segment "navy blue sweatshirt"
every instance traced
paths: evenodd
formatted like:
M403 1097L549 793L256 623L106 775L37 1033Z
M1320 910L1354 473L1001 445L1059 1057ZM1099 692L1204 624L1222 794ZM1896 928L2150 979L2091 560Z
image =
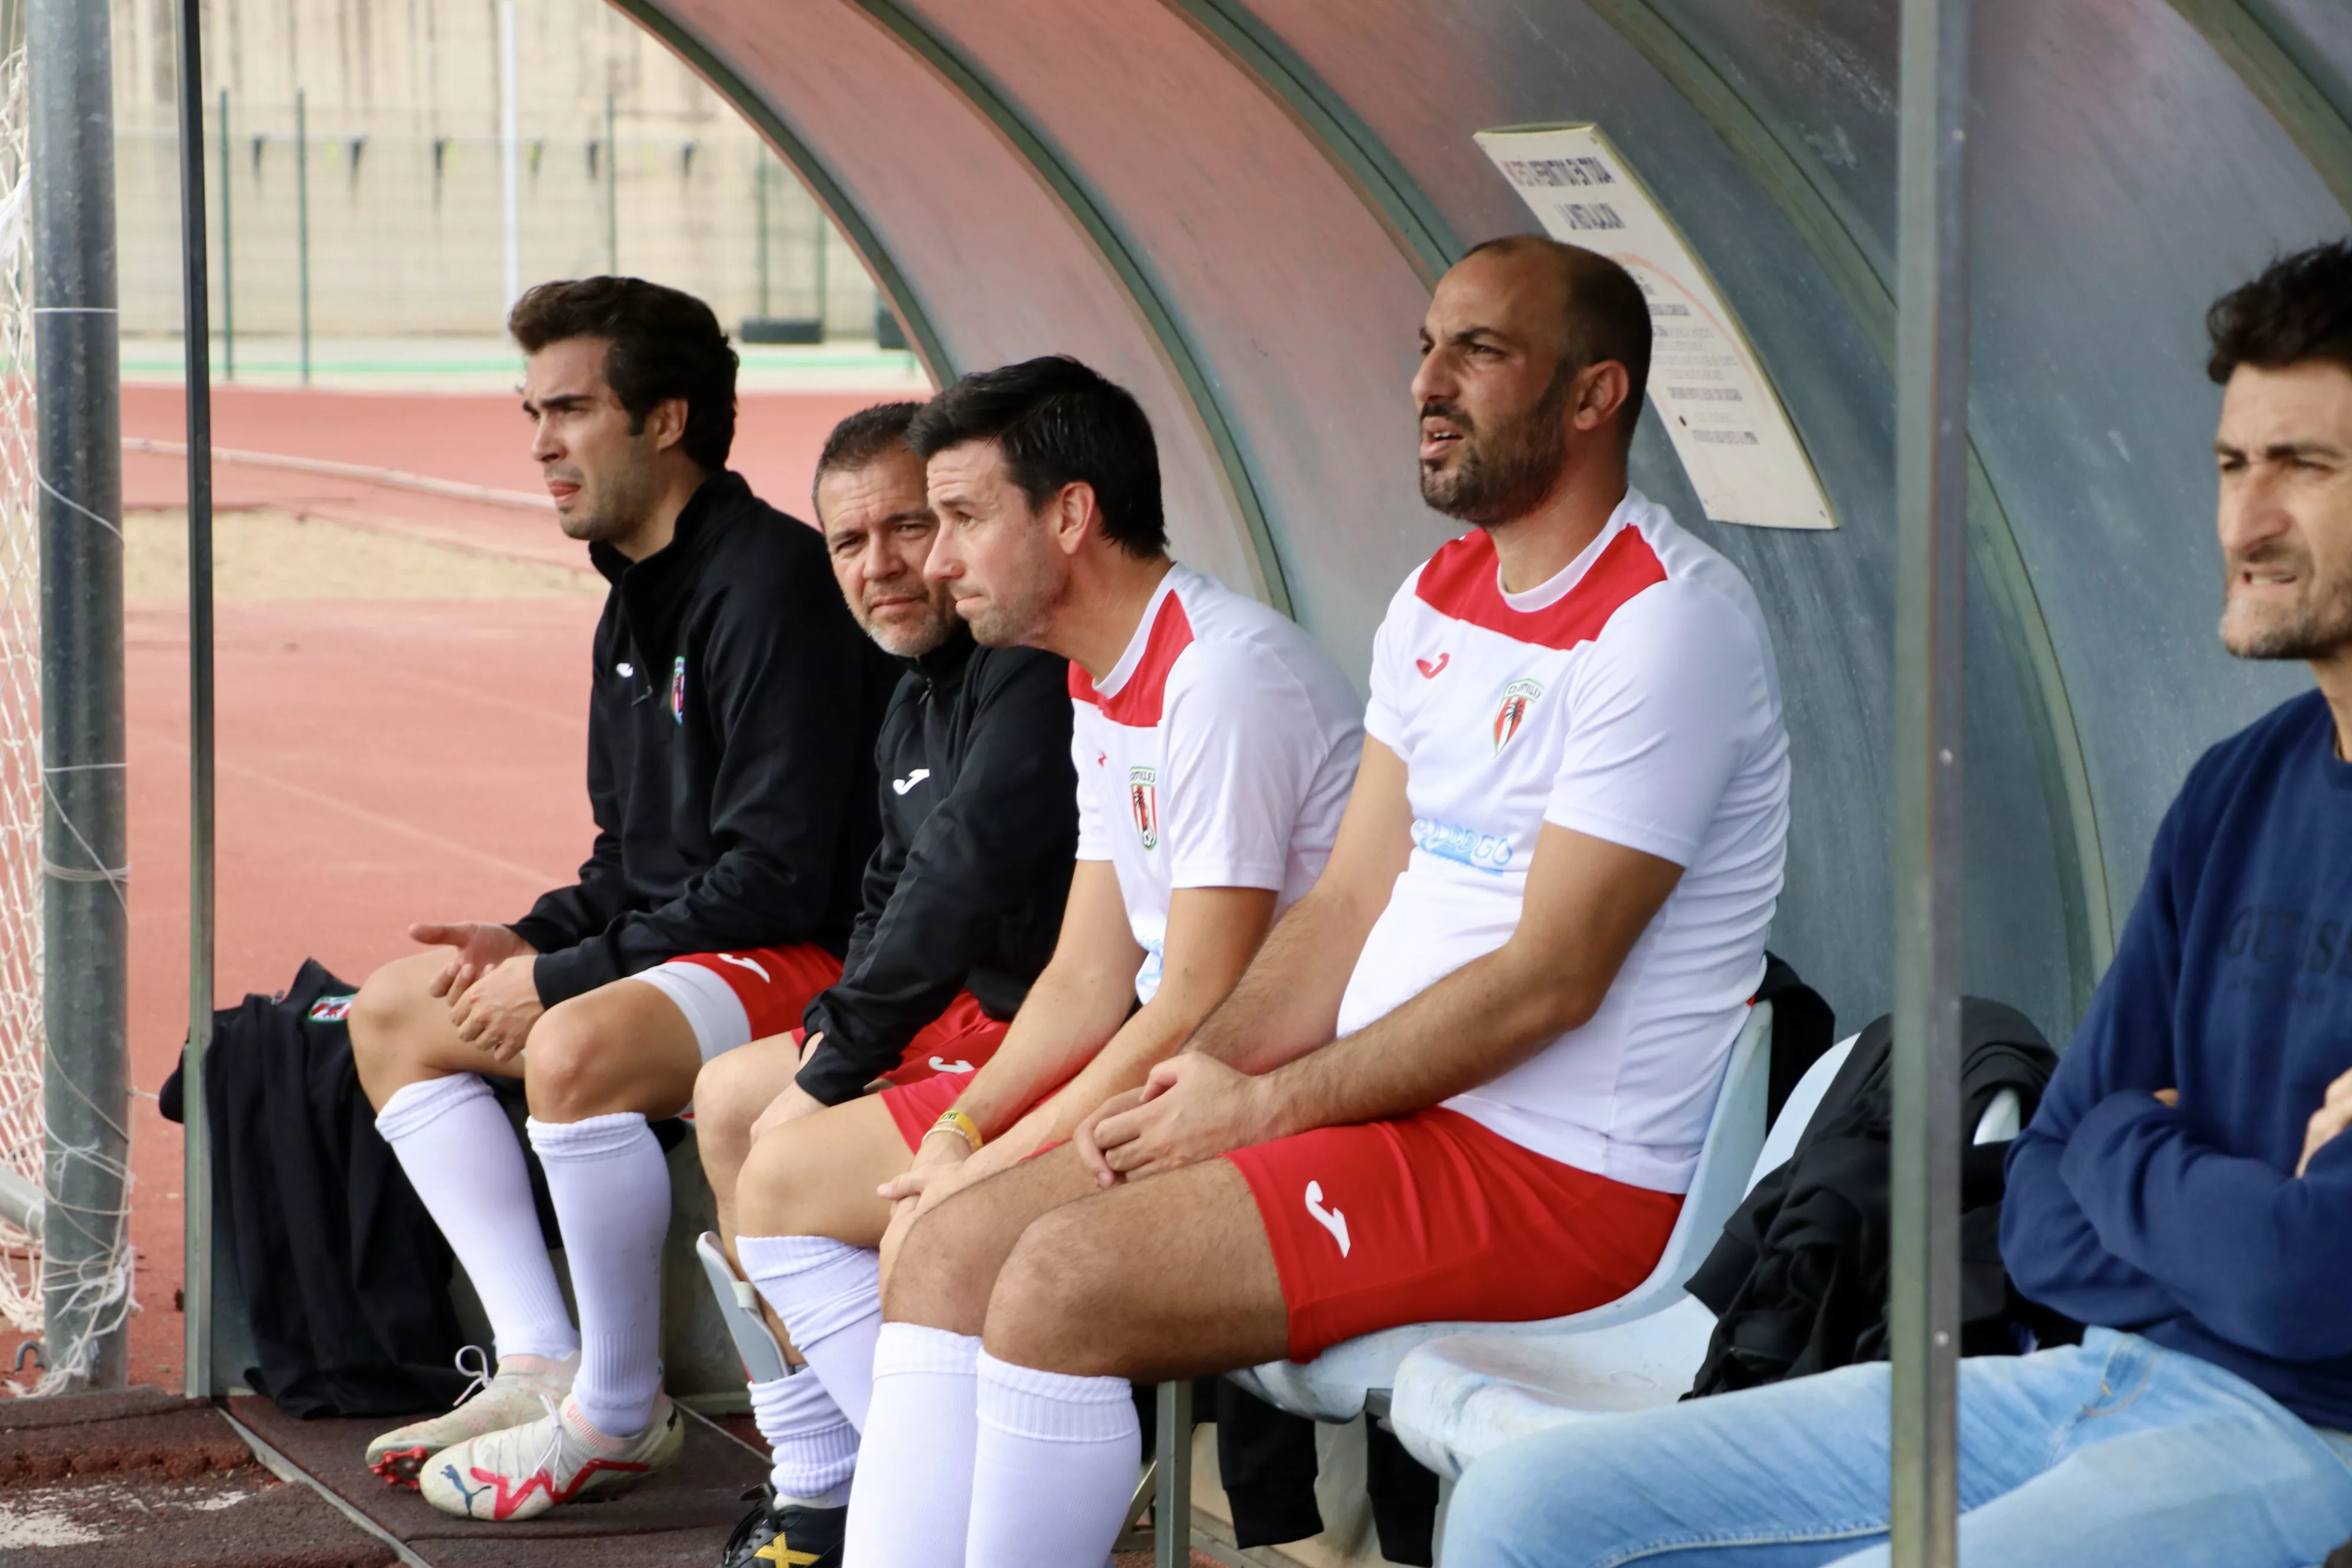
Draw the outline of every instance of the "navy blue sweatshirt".
M2109 969L2035 1116L2009 1155L2001 1240L2004 1260L2022 1293L2084 1322L2126 1330L2233 1371L2314 1425L2352 1429L2352 1131L2323 1147L2302 1179L2294 1175L2309 1119L2333 1079L2352 1068L2352 766L2336 758L2331 710L2316 692L2290 701L2207 752L2194 767L2157 835L2147 880ZM2177 1110L2154 1095L2177 1088Z

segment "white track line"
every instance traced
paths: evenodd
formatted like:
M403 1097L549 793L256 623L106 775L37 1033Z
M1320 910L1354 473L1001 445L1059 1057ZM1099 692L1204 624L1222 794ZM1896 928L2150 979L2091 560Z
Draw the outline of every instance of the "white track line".
M552 500L544 493L524 492L452 481L396 469L289 455L214 447L215 461L360 480L368 483L546 514L553 511ZM121 443L124 451L184 458L187 449L184 442L125 437Z

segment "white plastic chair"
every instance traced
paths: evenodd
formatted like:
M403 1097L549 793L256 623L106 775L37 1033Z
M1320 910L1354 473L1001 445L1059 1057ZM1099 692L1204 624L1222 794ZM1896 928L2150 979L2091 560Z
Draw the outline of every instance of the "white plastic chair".
M1596 1309L1565 1317L1517 1324L1441 1322L1401 1326L1341 1342L1309 1363L1273 1363L1229 1374L1233 1381L1279 1408L1324 1422L1347 1423L1370 1407L1381 1415L1400 1363L1416 1346L1473 1330L1493 1335L1574 1333L1646 1317L1676 1300L1743 1195L1765 1133L1772 1008L1769 1003L1754 1005L1732 1047L1690 1187L1663 1254L1649 1278L1627 1295Z
M1389 1419L1408 1450L1442 1477L1457 1478L1472 1462L1515 1438L1572 1421L1664 1405L1680 1398L1704 1363L1717 1320L1705 1305L1678 1289L1672 1303L1650 1315L1587 1331L1549 1331L1535 1335L1469 1333L1425 1342L1405 1357L1397 1371ZM1796 1085L1755 1162L1748 1186L1788 1160L1853 1043L1851 1037L1823 1055ZM1980 1117L1973 1140L1979 1144L2008 1142L2019 1131L2021 1108L2014 1091L2003 1090Z

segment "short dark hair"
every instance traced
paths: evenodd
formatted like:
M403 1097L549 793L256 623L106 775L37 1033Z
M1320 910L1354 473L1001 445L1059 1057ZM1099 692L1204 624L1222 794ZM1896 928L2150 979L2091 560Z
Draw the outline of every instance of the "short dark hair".
M725 468L734 434L737 356L710 307L691 294L635 278L600 276L538 284L523 293L509 313L508 330L526 353L535 353L551 342L576 338L603 339L607 345L604 374L638 433L656 405L671 398L684 399L688 410L680 449L703 470L715 472Z
M2274 259L2257 278L2219 297L2209 310L2206 321L2210 349L2206 371L2213 382L2224 384L2242 364L2272 371L2317 359L2352 372L2352 241L2336 240Z
M1167 542L1156 445L1150 421L1131 394L1075 359L1056 354L966 375L932 399L912 422L908 442L923 458L970 441L994 441L1013 480L1034 507L1042 505L1073 481L1091 486L1108 538L1132 555L1146 557L1162 552Z
M1507 255L1541 255L1552 259L1563 285L1565 307L1559 374L1564 377L1607 360L1622 363L1628 377L1628 392L1619 415L1620 441L1629 446L1642 411L1652 357L1653 329L1648 302L1639 284L1622 266L1606 256L1533 233L1491 238L1470 248L1465 258L1493 250Z
M913 400L880 404L855 412L838 422L828 437L819 457L812 480L812 505L815 507L815 488L829 471L862 469L895 451L913 453L908 440L908 428L925 405Z

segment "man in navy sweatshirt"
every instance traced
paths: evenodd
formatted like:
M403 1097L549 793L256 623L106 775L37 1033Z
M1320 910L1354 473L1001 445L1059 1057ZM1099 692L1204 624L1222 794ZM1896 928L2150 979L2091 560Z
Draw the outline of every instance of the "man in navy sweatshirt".
M2035 1117L2010 1153L2001 1250L2021 1291L2089 1325L2082 1344L1960 1365L1959 1546L1969 1568L2097 1564L2284 1568L2316 1563L2352 1531L2352 242L2285 258L2210 311L2210 375L2226 388L2216 442L2226 591L2221 640L2236 658L2308 662L2318 686L2215 746L2196 764L2156 837L2147 879L2109 969ZM1443 1559L1450 1568L1577 1568L1655 1560L1710 1567L1885 1563L1888 1512L1888 1367L1877 1363L1644 1413L1561 1426L1510 1444L1469 1470L1453 1500Z

